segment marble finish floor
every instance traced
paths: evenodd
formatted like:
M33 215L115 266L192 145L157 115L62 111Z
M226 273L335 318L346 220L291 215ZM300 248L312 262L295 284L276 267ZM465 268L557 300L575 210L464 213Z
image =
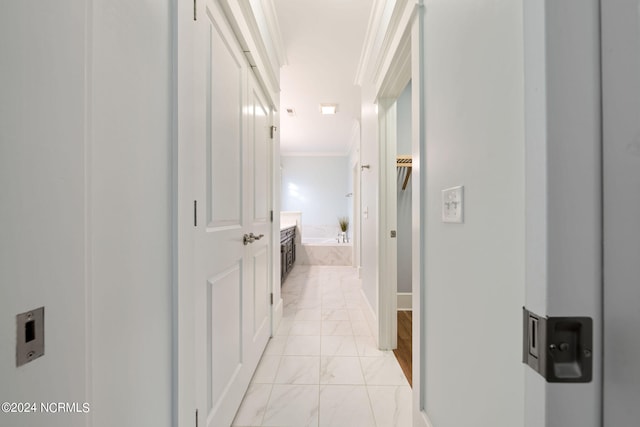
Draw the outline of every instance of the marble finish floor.
M348 267L319 266L294 266L282 288L284 307L283 319L275 336L270 340L232 426L243 427L269 426L274 427L341 427L411 427L411 389L392 351L379 351L365 317L366 304L361 293L361 283L354 268Z

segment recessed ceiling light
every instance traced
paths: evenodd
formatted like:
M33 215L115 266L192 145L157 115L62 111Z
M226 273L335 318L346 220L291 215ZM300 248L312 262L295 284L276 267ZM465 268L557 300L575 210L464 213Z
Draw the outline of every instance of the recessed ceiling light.
M296 114L294 109L292 108L286 108L286 111L289 116L295 116Z
M332 115L336 114L337 110L337 104L320 104L320 108L321 114L326 115Z

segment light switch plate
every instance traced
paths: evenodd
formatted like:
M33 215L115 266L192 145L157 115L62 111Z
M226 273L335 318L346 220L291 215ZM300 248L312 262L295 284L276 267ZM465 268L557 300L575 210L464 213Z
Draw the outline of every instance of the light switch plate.
M44 306L36 309L16 315L17 334L16 339L16 366L21 366L34 360L44 355L44 346L45 342L44 329Z
M464 221L463 213L464 199L464 186L458 186L442 190L442 221L446 223L463 223Z

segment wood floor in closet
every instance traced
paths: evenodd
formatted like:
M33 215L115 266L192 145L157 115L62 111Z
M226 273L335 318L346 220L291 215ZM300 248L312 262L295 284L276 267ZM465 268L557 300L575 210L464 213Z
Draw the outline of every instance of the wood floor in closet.
M410 385L412 385L412 311L398 311L397 314L398 335L397 342L397 349L393 350L396 357Z

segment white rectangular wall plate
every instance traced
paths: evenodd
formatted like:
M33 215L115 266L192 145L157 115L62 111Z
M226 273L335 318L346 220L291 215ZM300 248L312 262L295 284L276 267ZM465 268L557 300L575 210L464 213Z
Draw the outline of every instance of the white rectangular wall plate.
M464 221L463 213L464 191L464 186L458 186L442 190L442 221L446 223L463 223Z

